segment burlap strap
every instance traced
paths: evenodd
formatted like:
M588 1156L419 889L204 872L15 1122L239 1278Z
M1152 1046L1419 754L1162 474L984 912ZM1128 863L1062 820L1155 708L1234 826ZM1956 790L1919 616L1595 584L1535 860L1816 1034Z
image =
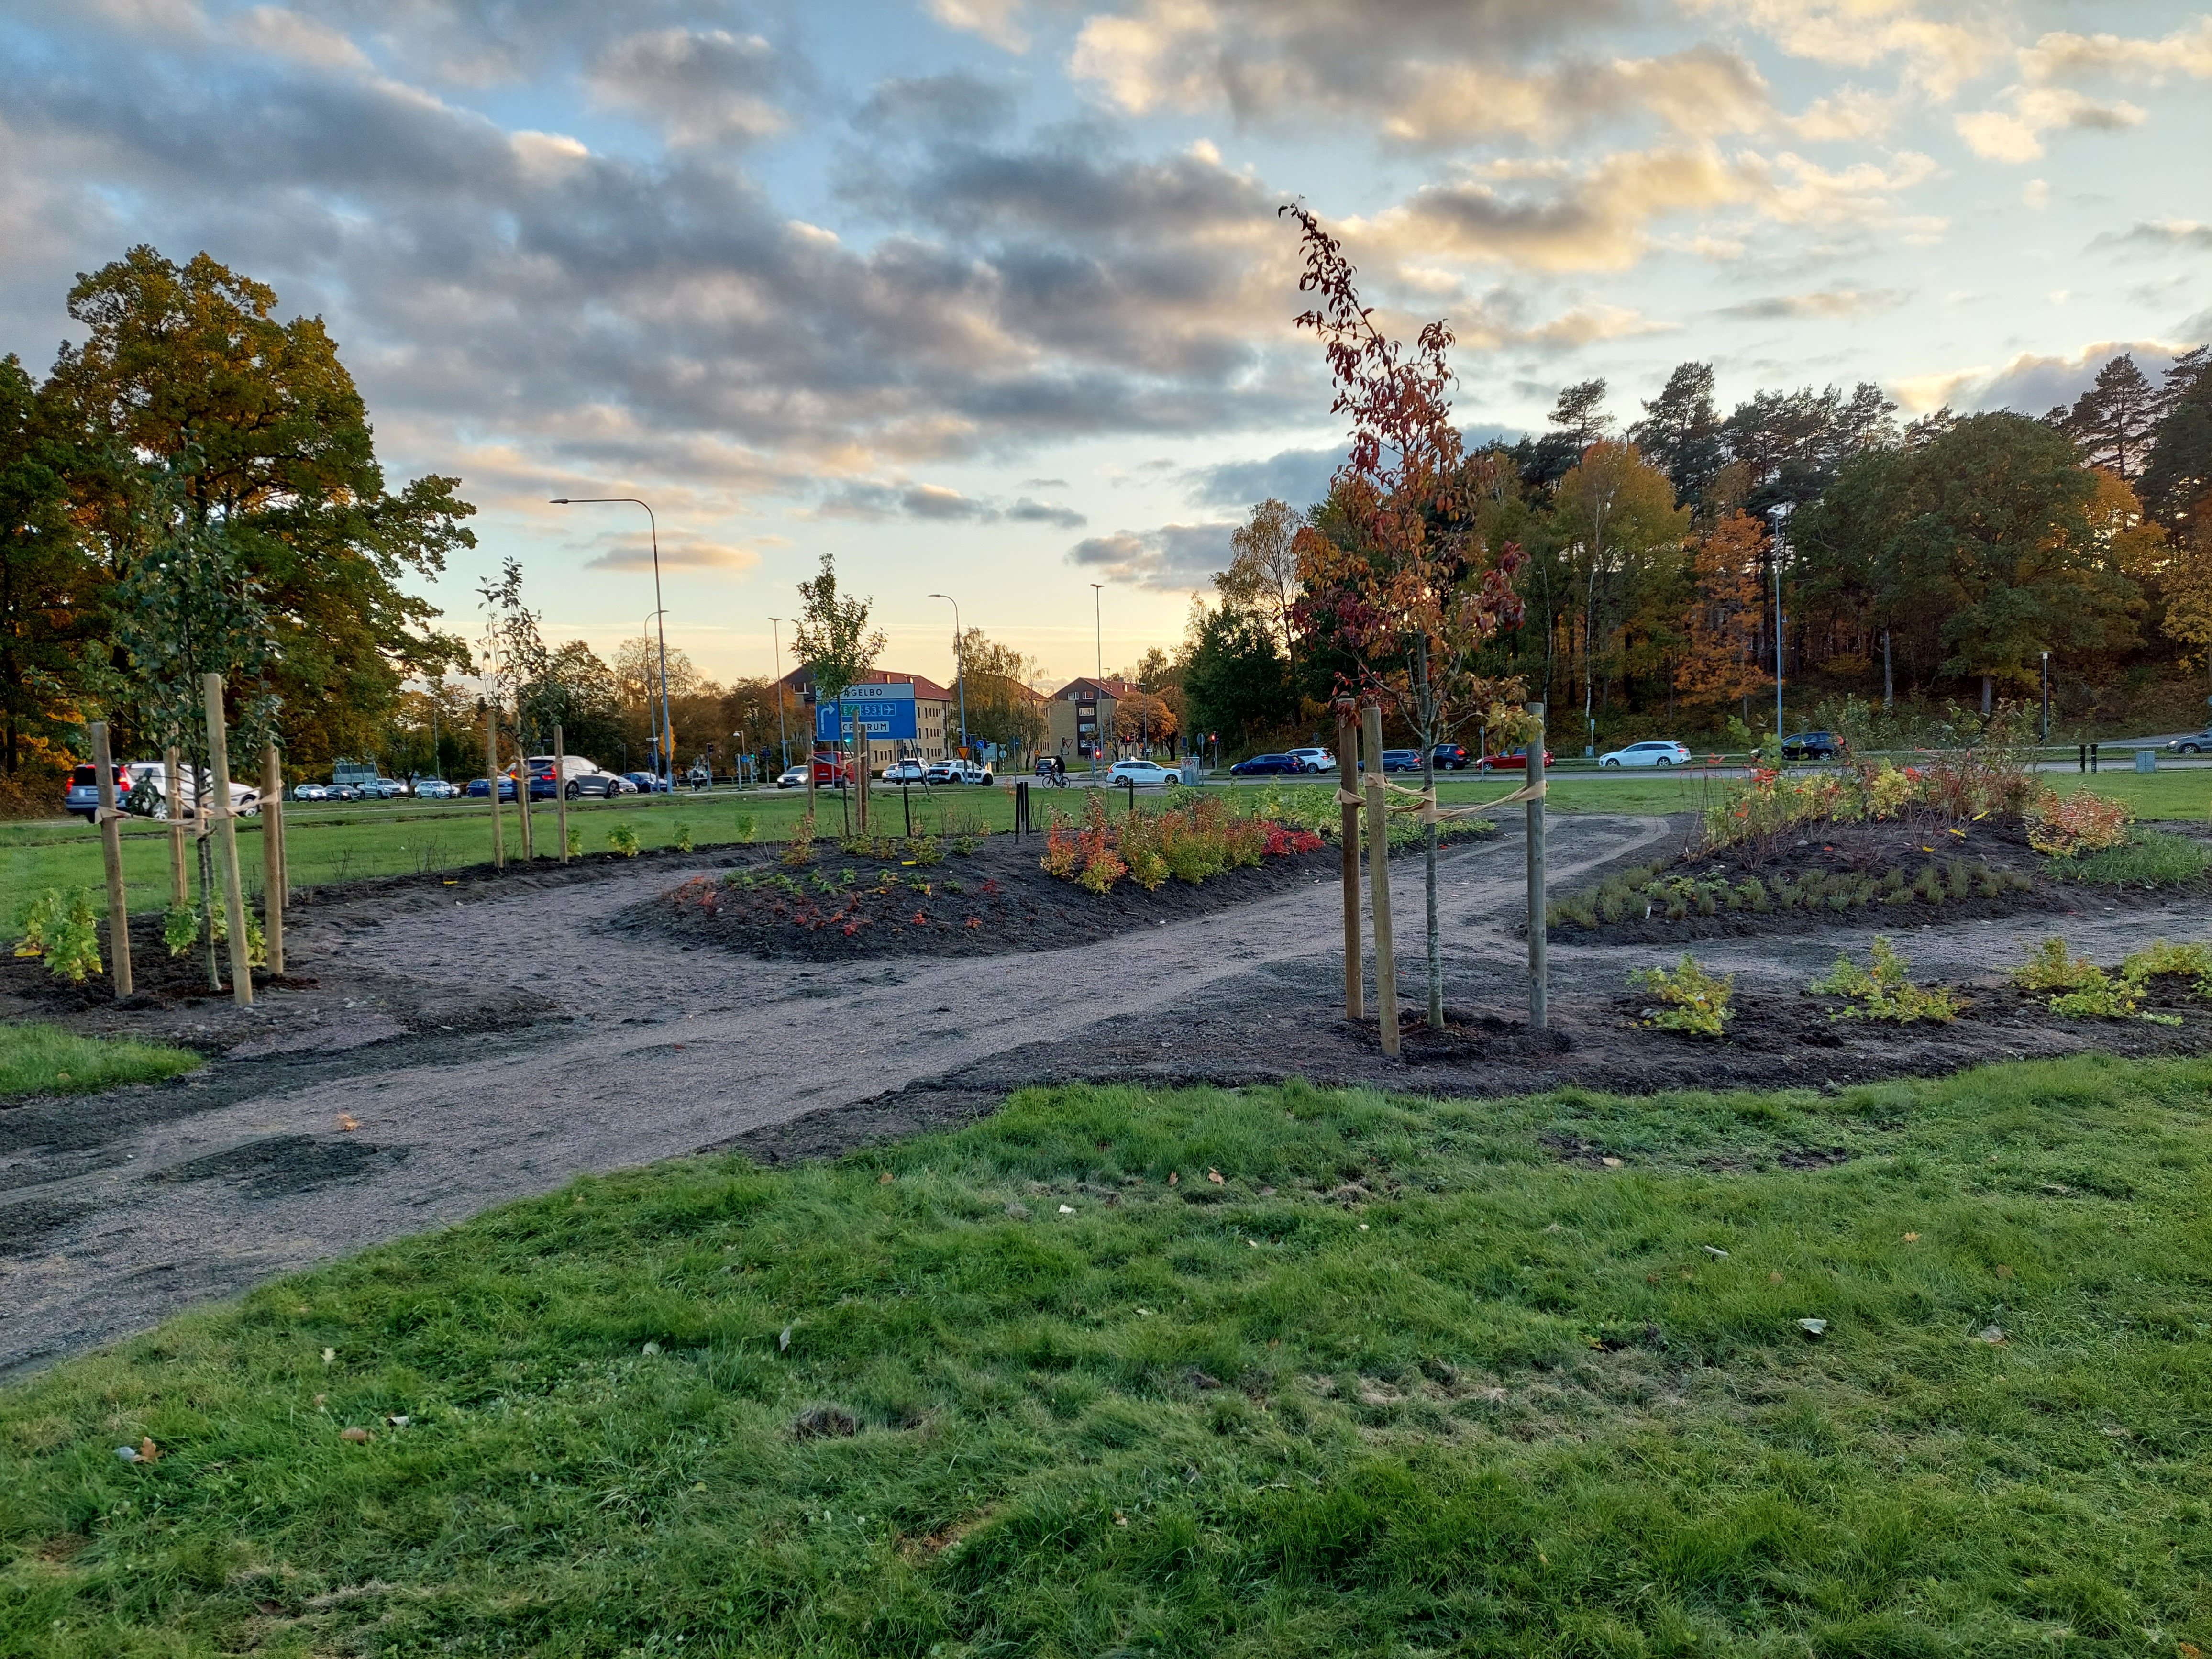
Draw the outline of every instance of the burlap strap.
M1439 808L1433 789L1417 789L1397 784L1379 774L1363 774L1363 785L1409 797L1408 801L1389 807L1391 812L1415 812L1424 823L1443 822L1461 817L1487 815L1503 807L1546 798L1548 780L1540 780L1504 797L1449 809ZM1364 796L1339 787L1334 793L1339 805L1360 806L1365 805Z

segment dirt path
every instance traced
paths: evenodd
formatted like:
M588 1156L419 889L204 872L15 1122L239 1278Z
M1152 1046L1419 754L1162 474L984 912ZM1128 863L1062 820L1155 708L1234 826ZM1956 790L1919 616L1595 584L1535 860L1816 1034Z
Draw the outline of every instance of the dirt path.
M459 904L434 887L405 900L313 909L292 940L294 973L310 985L270 994L245 1026L211 1004L185 1018L228 1035L234 1053L192 1080L0 1111L0 1376L149 1325L179 1307L598 1172L735 1142L763 1158L817 1152L971 1115L1018 1083L1076 1076L1235 1079L1291 1073L1458 1093L1507 1091L1577 1076L1573 1060L1505 1032L1478 1066L1392 1067L1338 1012L1340 925L1335 887L1318 884L1212 916L1038 956L820 967L641 940L613 927L619 913L678 878L659 866L592 880L482 889ZM1522 843L1510 833L1445 855L1443 910L1455 1002L1510 1018L1522 1007L1524 945L1510 930L1522 897ZM1680 831L1663 819L1579 815L1554 823L1550 870L1560 884L1666 850ZM1784 939L1717 940L1699 951L1757 985L1793 989L1864 929L1835 927ZM1627 961L1619 949L1554 947L1556 1004L1568 1033L1607 1023ZM1917 948L1923 973L1977 972L2052 924L2047 915L1966 929ZM2147 922L2140 913L2067 928L2115 955L2152 931L2203 937L2193 916ZM1396 871L1410 954L1417 954L1418 866Z

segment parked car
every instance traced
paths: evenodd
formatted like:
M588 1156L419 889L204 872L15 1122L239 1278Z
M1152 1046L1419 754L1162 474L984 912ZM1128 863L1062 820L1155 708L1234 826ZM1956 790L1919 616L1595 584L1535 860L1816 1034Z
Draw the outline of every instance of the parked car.
M1835 758L1840 751L1840 746L1830 732L1814 731L1797 733L1785 738L1782 744L1784 757L1789 760L1817 760Z
M407 793L406 787L396 779L379 776L364 781L359 787L361 798L389 800L399 798Z
M100 802L99 770L94 764L87 763L75 766L64 793L64 810L70 814L94 821ZM117 763L112 767L118 805L124 805L131 786L127 767Z
M1459 744L1437 744L1432 751L1433 763L1437 770L1463 770L1476 763L1477 757Z
M295 786L293 791L293 799L296 801L319 802L327 800L330 797L329 786L313 782L306 782ZM422 792L419 785L417 793Z
M2212 753L2212 727L2208 727L2204 731L2171 740L2165 745L2168 750L2185 755L2194 755L2201 753Z
M1288 754L1272 753L1254 756L1229 768L1231 776L1249 776L1298 775L1304 771L1303 764Z
M886 785L899 786L927 782L927 768L921 760L909 757L893 762L882 773L882 780Z
M803 763L790 768L781 773L775 781L775 785L779 789L805 787L807 779L807 766Z
M333 801L355 802L362 799L362 791L359 785L350 782L335 782L326 788L325 799Z
M459 787L447 780L434 777L416 779L413 790L415 796L421 799L447 799L458 797L462 793Z
M853 781L849 764L842 755L835 751L817 751L811 757L815 787L835 787L848 784Z
M568 799L592 797L611 799L635 791L627 780L619 775L594 770L574 774L568 778L564 793Z
M1115 783L1126 781L1148 786L1162 786L1180 781L1180 772L1150 761L1133 759L1115 762L1109 769L1109 781Z
M1300 763L1301 769L1310 774L1334 770L1337 765L1336 757L1329 750L1317 746L1295 748L1287 753Z
M498 780L499 799L502 802L514 800L516 797L516 781L511 775L501 775ZM467 796L475 799L487 799L489 793L489 786L485 779L479 777L471 781L467 787Z
M1478 763L1478 769L1486 772L1500 769L1527 769L1527 748L1523 745L1504 753L1485 756ZM1548 768L1553 763L1553 753L1547 748L1542 754L1543 763Z
M1421 769L1421 755L1417 749L1385 749L1381 755L1383 772L1415 772Z
M1599 756L1601 767L1668 767L1689 763L1692 759L1691 750L1674 740L1646 740Z
M672 787L668 781L650 771L632 771L623 775L633 788L623 793L659 793L671 792Z

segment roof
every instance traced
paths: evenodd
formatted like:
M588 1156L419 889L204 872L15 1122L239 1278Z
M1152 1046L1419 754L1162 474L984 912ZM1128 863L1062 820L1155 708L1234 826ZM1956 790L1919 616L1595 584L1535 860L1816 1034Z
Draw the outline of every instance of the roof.
M1141 688L1128 681L1113 678L1094 677L1077 677L1052 694L1052 700L1061 700L1084 694L1099 696L1109 700L1121 700L1139 691Z
M912 684L917 701L953 702L956 694L927 677L896 671L872 670L866 673L858 684ZM803 664L786 675L781 683L793 690L811 697L812 690L811 676Z

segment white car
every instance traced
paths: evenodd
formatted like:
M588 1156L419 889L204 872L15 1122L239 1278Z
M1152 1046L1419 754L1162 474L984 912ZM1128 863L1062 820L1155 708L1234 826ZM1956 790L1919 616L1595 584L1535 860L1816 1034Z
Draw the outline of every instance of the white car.
M789 769L780 774L775 781L775 787L780 789L805 787L808 781L809 768L804 763Z
M1124 760L1113 763L1109 774L1109 782L1116 784L1127 781L1140 785L1163 785L1181 781L1179 772L1147 760Z
M1328 749L1319 747L1301 747L1285 751L1299 763L1303 772L1316 773L1335 770L1338 763L1335 757Z
M324 801L329 799L329 787L318 782L306 782L295 786L293 791L293 800L297 801Z
M1685 745L1672 740L1654 740L1638 743L1599 757L1601 767L1669 767L1690 763L1692 758L1691 752Z
M413 785L413 793L418 799L447 799L460 796L461 789L451 781L441 778L420 778Z
M977 784L989 787L994 780L990 767L959 759L932 763L926 770L926 781L932 784Z
M889 764L881 775L881 781L891 786L926 783L927 769L923 762L912 758L905 758Z

